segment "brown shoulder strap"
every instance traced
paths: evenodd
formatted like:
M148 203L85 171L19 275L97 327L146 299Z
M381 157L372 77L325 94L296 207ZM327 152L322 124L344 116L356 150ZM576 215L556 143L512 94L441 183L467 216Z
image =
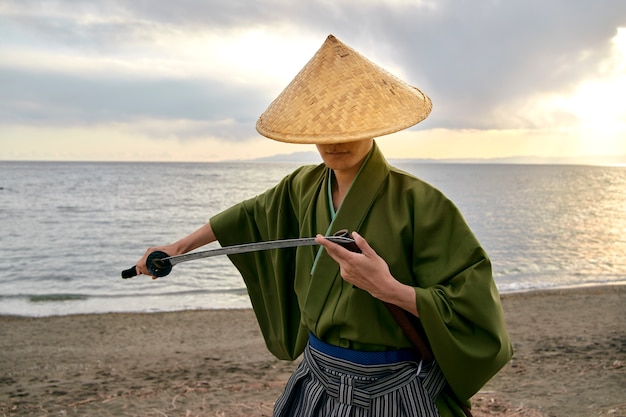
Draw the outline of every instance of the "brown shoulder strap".
M397 322L403 332L426 363L434 361L434 356L418 318L409 315L406 311L395 305L387 303L384 303L387 308ZM455 400L462 410L466 417L472 417L471 411L456 395L452 390L449 384L446 384L444 391Z
M421 337L405 310L393 304L385 303L387 308L394 318L406 336L420 355L420 356L427 364L434 360L433 354L429 347L424 340L425 338Z

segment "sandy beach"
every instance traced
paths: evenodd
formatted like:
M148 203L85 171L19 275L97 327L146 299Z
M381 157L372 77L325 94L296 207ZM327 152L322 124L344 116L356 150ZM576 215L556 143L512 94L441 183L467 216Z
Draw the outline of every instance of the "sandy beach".
M251 310L204 310L168 313L81 315L42 318L0 317L0 414L8 416L271 416L272 405L297 363L278 361L267 352ZM626 411L626 286L608 286L502 295L503 304L515 351L513 360L474 397L474 416L509 416L530 417L553 416L602 416L625 417Z

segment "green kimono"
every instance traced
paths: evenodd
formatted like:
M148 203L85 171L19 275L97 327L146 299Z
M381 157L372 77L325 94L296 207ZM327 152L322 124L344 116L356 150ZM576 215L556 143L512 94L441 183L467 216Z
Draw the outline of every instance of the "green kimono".
M421 321L437 361L456 395L463 400L468 400L511 358L512 351L497 290L492 277L490 261L454 204L437 190L416 178L389 165L375 144L335 217L331 219L328 191L329 171L324 164L299 168L265 193L234 206L209 219L213 230L222 246L259 241L327 235L342 229L357 231L388 264L392 275L398 280L415 288L416 302ZM341 279L338 264L318 246L296 248L265 251L231 256L232 261L244 278L255 313L269 350L278 358L293 360L303 352L310 331L329 344L360 350L382 350L411 347L410 343L382 302ZM458 411L444 393L436 401L442 415L450 415Z

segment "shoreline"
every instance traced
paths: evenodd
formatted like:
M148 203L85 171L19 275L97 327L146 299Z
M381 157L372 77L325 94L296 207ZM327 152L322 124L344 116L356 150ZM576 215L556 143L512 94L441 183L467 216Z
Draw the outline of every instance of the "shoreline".
M28 314L6 313L0 312L0 318L4 317L25 318L40 318L91 315L122 314L153 314L172 313L192 311L218 311L241 310L252 309L251 306L237 306L233 307L223 307L209 308L201 307L148 310L121 310L117 311L85 312L54 313L50 314ZM609 287L626 287L626 280L621 280L601 283L588 283L542 288L520 289L508 291L499 291L500 297L512 296L531 293L538 293L556 291L563 291ZM55 294L50 296L52 300L40 300L39 298L49 296L41 296L41 295L25 297L23 298L36 298L36 301L29 301L36 305L47 302L52 304L67 302L72 302L76 300L87 300L90 296L74 295L62 295L69 298L57 299L60 296Z
M0 414L9 415L169 416L270 416L272 406L297 363L276 360L266 349L251 309L211 309L140 313L95 313L37 317L0 315L0 370ZM501 294L507 325L515 350L514 358L473 399L474 416L538 417L543 416L599 416L626 417L626 337L624 327L626 316L626 285L595 285L575 288L536 290Z

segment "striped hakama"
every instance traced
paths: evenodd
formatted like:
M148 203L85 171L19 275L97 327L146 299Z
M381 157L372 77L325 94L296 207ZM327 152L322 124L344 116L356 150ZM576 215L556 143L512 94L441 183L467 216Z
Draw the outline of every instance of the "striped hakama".
M418 416L439 417L434 401L446 383L444 376L436 362L426 365L414 358L413 351L408 349L396 351L374 352L361 352L329 345L311 335L309 342L305 349L303 360L289 380L282 395L275 404L274 417L389 417Z

